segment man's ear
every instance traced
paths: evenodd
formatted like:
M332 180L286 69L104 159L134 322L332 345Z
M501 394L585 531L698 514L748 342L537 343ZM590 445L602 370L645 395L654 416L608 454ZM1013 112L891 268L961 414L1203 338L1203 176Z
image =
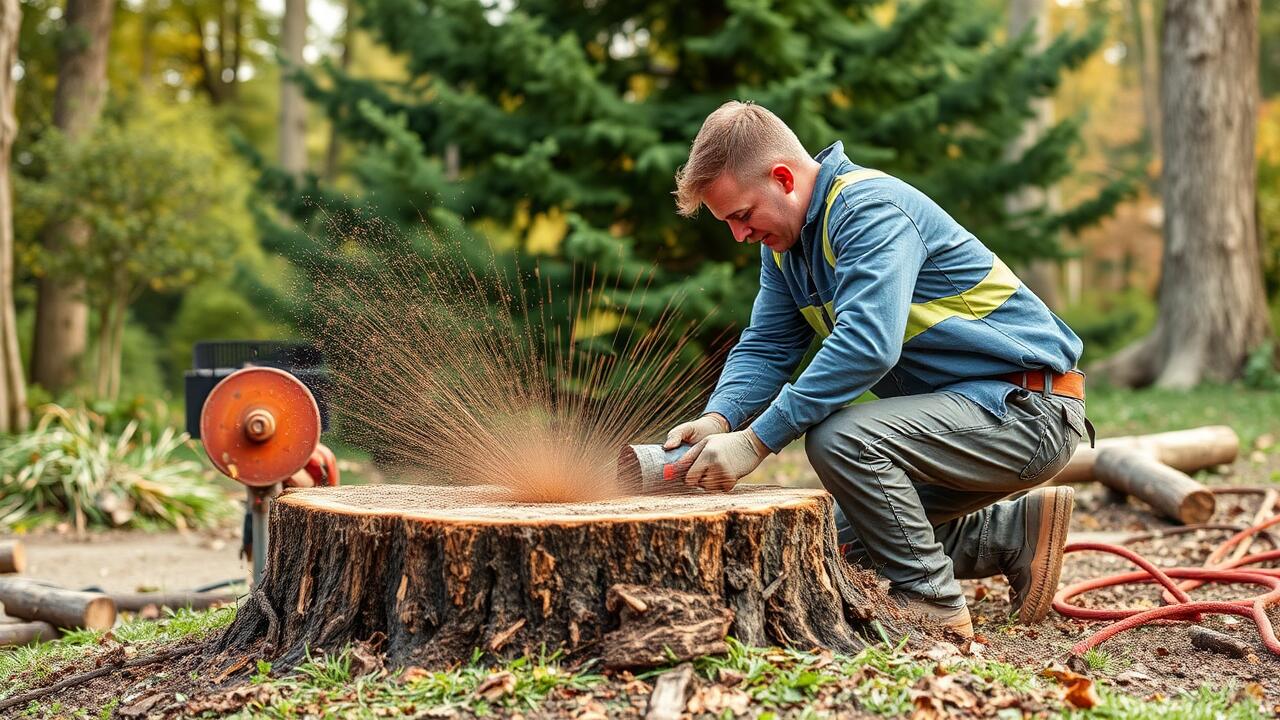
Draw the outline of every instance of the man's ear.
M780 184L785 194L790 194L795 189L795 177L790 167L785 164L780 163L775 165L771 168L770 175L771 179Z

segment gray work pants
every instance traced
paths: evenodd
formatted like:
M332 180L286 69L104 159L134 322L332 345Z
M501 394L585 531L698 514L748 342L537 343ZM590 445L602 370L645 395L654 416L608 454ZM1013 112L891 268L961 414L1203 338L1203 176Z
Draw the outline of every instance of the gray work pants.
M1084 403L1074 399L1019 390L1009 396L1007 416L999 419L958 393L944 392L892 398L846 407L807 431L806 452L822 483L837 501L837 525L847 558L878 572L890 582L891 592L919 597L953 608L965 603L958 579L989 577L1001 573L1015 558L1025 539L1026 499L1000 500L1047 480L1066 465L1085 432Z

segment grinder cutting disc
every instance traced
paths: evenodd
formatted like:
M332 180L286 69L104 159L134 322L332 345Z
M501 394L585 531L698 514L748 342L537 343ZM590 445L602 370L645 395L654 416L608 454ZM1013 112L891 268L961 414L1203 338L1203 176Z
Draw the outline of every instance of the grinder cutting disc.
M309 389L296 377L279 369L264 367L250 367L236 371L217 384L207 397L201 413L201 436L206 452L215 466L226 475L248 486L263 487L283 481L305 465L319 442L321 419L317 404Z

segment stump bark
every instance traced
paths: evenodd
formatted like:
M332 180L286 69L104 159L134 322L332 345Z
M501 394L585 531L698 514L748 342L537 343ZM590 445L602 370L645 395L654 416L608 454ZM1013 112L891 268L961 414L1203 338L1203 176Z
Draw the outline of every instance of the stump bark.
M307 651L335 651L350 642L377 639L390 662L431 666L469 660L476 648L501 658L544 648L582 657L605 655L605 635L619 629L618 585L633 597L647 589L706 596L731 614L728 632L744 643L855 652L881 637L872 620L896 635L898 614L873 573L849 566L836 549L831 497L823 491L746 485L727 493L698 493L571 504L510 503L501 488L388 485L293 490L279 497L272 510L269 553L264 580L212 651L231 654L265 642L265 654L281 667L298 663Z

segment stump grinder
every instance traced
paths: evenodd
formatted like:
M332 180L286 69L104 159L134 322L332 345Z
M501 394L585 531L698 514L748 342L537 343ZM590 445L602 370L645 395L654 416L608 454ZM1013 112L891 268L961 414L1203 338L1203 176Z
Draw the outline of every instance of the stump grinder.
M283 487L337 486L340 480L336 457L320 440L320 433L328 428L328 413L324 401L325 375L319 351L310 345L270 341L220 341L197 343L194 350L194 368L185 375L186 423L189 435L201 440L207 455L217 470L246 486L247 500L242 555L252 558L254 587L261 582L266 557L270 503Z

